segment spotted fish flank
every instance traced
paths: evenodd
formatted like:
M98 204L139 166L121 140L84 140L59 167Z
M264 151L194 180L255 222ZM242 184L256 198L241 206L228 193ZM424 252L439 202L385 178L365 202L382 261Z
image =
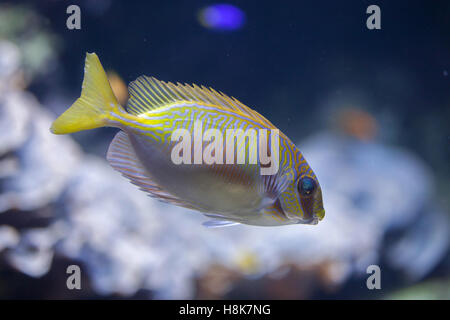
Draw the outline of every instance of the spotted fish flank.
M141 76L129 85L130 98L125 108L120 106L113 94L98 57L94 54L87 54L81 97L53 123L51 130L58 135L106 126L117 127L121 130L112 141L106 157L111 166L152 197L179 206L199 211L215 221L206 225L213 227L229 225L236 223L271 226L302 223L315 224L324 217L320 186L315 175L300 152L287 136L281 132L268 120L233 97L207 87L160 81L152 77ZM202 133L212 128L223 134L230 131L247 132L251 129L256 132L271 131L267 141L270 145L273 137L279 138L278 156L279 169L275 173L268 175L261 174L264 165L259 161L239 164L229 163L174 163L170 157L177 141L172 141L174 132L181 129L193 136L200 124ZM243 140L238 140L235 151L247 154L260 149L262 145L246 142L245 135ZM201 150L208 147L208 143L201 142ZM191 150L196 148L195 141L190 141ZM224 145L219 154L226 155Z

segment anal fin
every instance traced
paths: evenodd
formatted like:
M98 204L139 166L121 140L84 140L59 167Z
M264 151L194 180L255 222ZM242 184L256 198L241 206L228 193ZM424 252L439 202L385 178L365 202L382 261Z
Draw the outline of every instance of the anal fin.
M196 206L181 199L180 199L166 191L154 181L139 160L132 146L128 136L125 132L121 131L116 134L109 147L107 154L107 159L111 166L143 191L148 193L152 197L164 202L173 204L190 209L199 210Z

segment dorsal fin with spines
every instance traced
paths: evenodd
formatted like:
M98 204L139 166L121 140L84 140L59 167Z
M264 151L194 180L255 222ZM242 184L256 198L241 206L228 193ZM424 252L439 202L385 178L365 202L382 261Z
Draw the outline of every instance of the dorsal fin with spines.
M257 112L248 107L233 97L228 96L222 92L218 92L213 89L202 86L183 84L179 83L175 84L158 80L154 77L140 76L134 81L130 83L129 88L130 98L128 102L127 109L129 113L136 115L144 113L174 104L191 103L202 105L214 106L226 110L230 110L248 117L260 123L264 126L270 128L276 128L271 122Z

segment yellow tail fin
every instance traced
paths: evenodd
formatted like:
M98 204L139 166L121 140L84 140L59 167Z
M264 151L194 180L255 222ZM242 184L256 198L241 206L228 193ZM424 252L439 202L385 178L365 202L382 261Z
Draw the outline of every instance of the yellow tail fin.
M85 63L85 73L82 88L81 97L76 100L74 104L54 121L50 129L53 134L66 134L106 126L108 120L108 116L111 111L118 112L120 107L110 85L105 72L96 54L94 53L87 53Z

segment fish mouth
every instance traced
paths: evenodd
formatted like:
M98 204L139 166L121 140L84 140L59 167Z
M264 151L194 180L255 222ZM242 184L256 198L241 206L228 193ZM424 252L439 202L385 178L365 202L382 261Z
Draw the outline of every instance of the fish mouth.
M323 209L322 209L319 211L314 213L314 214L311 218L305 219L299 219L297 223L298 224L303 224L316 225L324 218L325 214L325 210Z
M317 217L311 217L313 218L306 219L302 219L298 220L297 224L301 224L316 225L318 224L319 220Z
M325 211L326 210L322 209L321 210L315 213L314 216L316 218L320 221L323 220L323 219L325 215Z

